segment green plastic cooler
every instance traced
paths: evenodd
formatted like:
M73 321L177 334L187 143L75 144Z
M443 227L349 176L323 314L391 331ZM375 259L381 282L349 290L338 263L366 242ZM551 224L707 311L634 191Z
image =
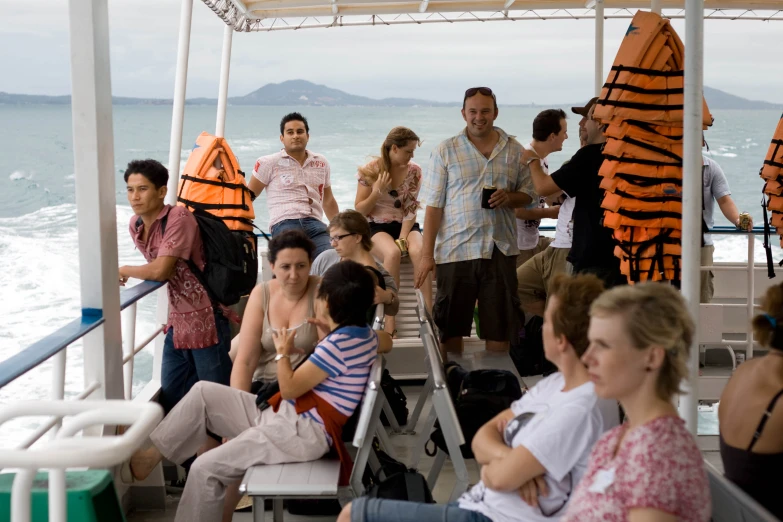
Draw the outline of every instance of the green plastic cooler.
M66 471L67 521L72 522L126 522L120 505L111 474L107 470ZM48 472L40 472L36 476L32 486L32 522L48 522ZM0 474L0 522L10 522L11 491L15 474Z

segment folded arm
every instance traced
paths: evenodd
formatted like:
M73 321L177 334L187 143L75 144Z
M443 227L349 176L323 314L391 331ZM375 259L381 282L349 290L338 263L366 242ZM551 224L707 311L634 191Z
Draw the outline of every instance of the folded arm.
M160 256L151 262L140 266L123 266L119 268L119 274L121 279L133 278L151 281L167 281L173 275L178 257L172 256Z

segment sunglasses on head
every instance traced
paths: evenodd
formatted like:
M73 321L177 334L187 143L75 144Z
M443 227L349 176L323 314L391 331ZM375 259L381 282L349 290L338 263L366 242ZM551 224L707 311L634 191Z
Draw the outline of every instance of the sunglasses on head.
M485 96L494 96L494 95L491 89L487 87L475 87L465 90L465 99L472 97L479 93Z

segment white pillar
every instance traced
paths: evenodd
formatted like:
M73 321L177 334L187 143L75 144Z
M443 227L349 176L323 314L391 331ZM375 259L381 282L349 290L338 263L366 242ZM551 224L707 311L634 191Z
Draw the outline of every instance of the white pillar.
M685 68L684 121L683 194L683 217L682 248L683 270L681 277L683 295L688 303L688 309L696 324L696 332L698 332L700 289L700 262L702 207L701 201L702 185L702 137L703 103L703 18L704 0L687 0L685 7ZM686 393L681 397L679 408L680 414L685 420L688 428L695 436L697 427L697 409L698 403L699 355L697 338L695 337L690 348L689 377Z
M604 0L596 0L595 7L595 51L594 55L595 61L595 96L599 96L601 92L603 84L605 80L603 71L604 49Z
M81 301L83 315L103 315L105 323L83 338L85 383L96 381L101 384L93 399L122 399L122 351L120 321L116 211L115 169L114 163L108 5L106 0L71 0L69 4L72 101L72 122L77 212Z
M181 6L177 60L170 140L170 150L168 167L169 173L168 192L164 202L168 204L176 205L180 169L187 77L193 5L193 0L182 0ZM168 297L167 290L159 290L157 294L156 314L157 318L156 324L166 324L168 316ZM165 334L156 338L153 365L153 379L160 380L161 376L161 366L163 346Z
M662 11L662 0L651 0L651 12L655 13L660 15Z
M219 137L224 137L226 117L230 65L232 46L233 28L227 24L224 29L224 34L222 54L220 78L218 99L217 112L216 129L215 134Z

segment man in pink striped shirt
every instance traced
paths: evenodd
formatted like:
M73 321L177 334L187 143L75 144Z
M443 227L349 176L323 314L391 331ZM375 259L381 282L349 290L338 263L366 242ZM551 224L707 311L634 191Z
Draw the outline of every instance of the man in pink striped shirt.
M329 220L338 213L339 209L331 189L329 163L323 156L306 149L309 138L309 126L306 119L299 113L294 112L283 117L280 124L281 135L280 140L285 148L277 153L260 157L255 164L253 174L248 183L249 188L257 196L266 188L271 232L273 237L289 229L301 229L316 245L315 257L331 247L327 227L322 218L324 212Z

